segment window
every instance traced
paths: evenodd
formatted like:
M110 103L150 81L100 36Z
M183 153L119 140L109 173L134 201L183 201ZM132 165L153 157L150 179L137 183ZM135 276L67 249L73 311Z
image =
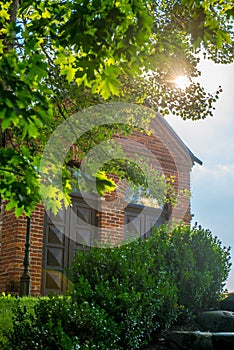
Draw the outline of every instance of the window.
M125 194L125 201L132 204L137 204L149 207L156 208L162 208L162 206L157 199L158 198L153 198L153 197L149 195L148 191L146 191L140 187L135 190L133 188L129 187L128 187Z
M125 230L124 235L125 239L129 239L131 240L135 238L140 236L145 237L149 236L154 226L159 226L166 221L165 212L160 208L144 207L146 206L135 204L129 204L125 210Z

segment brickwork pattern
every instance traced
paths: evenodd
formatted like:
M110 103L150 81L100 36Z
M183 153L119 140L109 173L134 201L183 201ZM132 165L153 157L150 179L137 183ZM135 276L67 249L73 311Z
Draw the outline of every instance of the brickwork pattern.
M131 137L124 139L124 144L129 155L137 154L144 158L144 148L145 146L156 158L155 168L161 171L167 176L174 176L175 180L174 184L176 191L183 189L190 190L190 173L193 163L189 154L172 136L165 126L159 125L155 121L154 129L160 134L157 136L153 133L149 135L136 130ZM15 218L13 213L5 211L2 217L2 236L0 256L0 291L13 292L17 293L19 289L19 281L23 271L23 264L25 244L26 228L26 222L25 217ZM123 228L124 222L124 208L127 204L124 199L124 194L127 187L127 183L120 180L118 189L112 194L99 201L100 205L98 216L100 231L99 238L100 242L108 242L111 238L111 244L117 244L123 240L124 236ZM30 271L31 279L31 294L35 296L40 294L41 288L42 263L43 253L44 211L43 204L39 204L32 216L31 223ZM190 200L187 198L183 198L176 208L171 208L170 224L175 221L183 220L186 224L190 224L191 219L190 208ZM132 141L137 143L137 147L132 145Z
M26 218L23 216L17 219L15 217L13 211L4 211L2 223L2 246L0 260L0 292L2 291L19 294L19 281L24 269L23 263L24 259L26 228ZM35 296L40 294L42 263L43 240L44 222L44 205L38 204L32 216L31 221L31 228L30 264L31 286L31 294Z

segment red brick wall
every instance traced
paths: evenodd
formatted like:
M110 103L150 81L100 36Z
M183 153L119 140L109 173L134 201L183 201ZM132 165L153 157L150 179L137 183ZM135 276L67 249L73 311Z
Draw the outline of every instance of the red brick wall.
M19 282L24 268L23 264L24 256L26 232L26 220L23 216L17 219L15 217L12 211L4 211L2 223L2 236L0 262L0 291L4 291L12 293L19 293ZM31 287L31 291L32 295L39 295L41 282L42 262L43 239L44 221L44 209L43 205L38 205L32 216L31 223L31 230L30 263Z
M172 138L170 133L164 126L156 124L153 129L158 131L157 137L153 132L150 136L140 132L134 132L130 139L122 138L127 154L131 156L136 153L145 157L144 148L146 148L155 156L151 159L156 168L167 176L175 176L175 189L178 191L182 189L190 189L190 173L192 166L192 161L187 151L176 141ZM18 292L19 288L19 281L23 271L24 250L26 231L26 223L25 216L15 220L13 212L4 212L2 220L2 238L0 256L0 291ZM106 196L105 200L100 200L100 211L99 215L100 239L101 242L108 242L111 238L111 244L117 244L124 239L123 227L124 223L124 208L127 204L124 200L124 195L127 183L120 180L118 189L114 194ZM38 205L32 217L31 224L30 270L31 280L31 295L40 295L41 285L42 261L43 247L44 213L44 209L43 205ZM188 225L191 219L190 210L190 199L183 198L177 206L171 210L170 222L182 220Z
M158 171L162 173L167 177L174 176L174 185L175 191L178 193L183 190L190 190L190 173L192 166L192 162L190 156L172 140L170 134L165 135L166 129L163 135L163 140L156 137L154 133L148 135L139 131L135 131L131 137L116 137L115 140L121 144L129 158L134 160L135 153L141 157L145 156L147 159L147 150L149 150L154 157L154 159L148 159ZM124 200L125 193L127 186L126 181L119 181L117 190L111 195L107 195L103 201L101 201L101 212L99 216L99 225L101 229L101 233L100 238L101 242L109 242L112 244L117 244L124 239L123 227L124 223L124 209L127 204ZM169 223L173 224L173 223L181 221L189 225L191 220L190 207L190 199L185 196L178 196L179 200L176 206L170 209L170 216Z
M26 222L21 219L16 220L12 212L5 212L3 209L2 232L1 262L0 269L0 290L3 291L18 292L19 284L19 279L21 274L23 257L24 242L23 235L25 238L24 230L26 233Z

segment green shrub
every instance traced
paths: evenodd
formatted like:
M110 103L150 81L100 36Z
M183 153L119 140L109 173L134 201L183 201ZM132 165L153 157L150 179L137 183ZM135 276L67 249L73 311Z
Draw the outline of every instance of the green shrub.
M182 225L174 227L170 232L169 241L169 248L167 256L167 262L170 273L172 272L176 281L178 290L178 303L182 305L188 310L194 312L199 312L200 309L205 309L210 307L214 307L217 303L223 290L231 266L230 259L230 248L222 247L221 241L216 237L212 236L211 231L203 229L201 226L196 225L191 229Z
M0 349L2 349L7 340L6 335L13 327L12 317L13 317L15 307L19 302L21 306L27 306L29 312L33 312L33 308L37 299L38 298L31 298L33 297L28 298L26 297L22 298L18 298L9 294L5 296L5 292L0 295Z
M211 232L196 225L191 229L187 226L179 225L174 227L168 232L168 226L163 226L155 229L150 238L144 241L138 240L120 247L107 249L93 248L89 254L80 251L73 263L70 276L74 286L72 297L79 302L86 300L95 304L106 310L107 314L112 317L121 326L121 347L131 349L136 349L149 340L152 333L161 329L166 330L179 314L192 315L202 310L216 305L221 294L230 269L230 248L222 247L221 243L217 238L212 236Z
M71 295L79 303L85 300L98 306L107 311L108 316L113 318L120 328L120 334L119 349L139 349L143 344L148 342L153 332L168 328L171 323L175 321L178 311L176 306L177 298L177 292L176 287L171 275L166 269L166 253L168 249L167 242L161 239L159 234L155 233L152 237L144 241L140 240L135 241L117 248L92 248L90 253L79 252L73 263L70 276L73 283L74 289Z
M2 294L0 297L0 349L6 341L5 333L12 329L12 317L13 315L12 310L14 306L15 300L15 298L13 298L9 295Z
M14 311L13 322L13 328L8 334L8 341L5 345L4 350L40 350L52 350L98 349L102 350L111 349L117 350L116 344L118 340L118 327L111 319L106 317L105 311L91 304L84 302L79 305L70 298L66 297L51 296L49 299L39 299L34 308L34 313L28 312L27 308L18 304Z
M12 330L8 332L8 342L5 346L4 350L28 350L51 349L58 350L91 349L112 350L139 349L150 342L151 337L156 335L158 331L165 330L180 316L183 309L186 317L208 307L215 305L223 291L224 284L230 269L230 248L222 247L221 242L208 231L198 226L191 228L180 225L169 230L166 225L155 229L151 237L144 240L139 239L135 241L116 248L92 248L89 253L80 251L75 258L69 274L73 285L68 297L52 297L48 299L40 299L36 304L33 312L29 312L19 304L14 313Z

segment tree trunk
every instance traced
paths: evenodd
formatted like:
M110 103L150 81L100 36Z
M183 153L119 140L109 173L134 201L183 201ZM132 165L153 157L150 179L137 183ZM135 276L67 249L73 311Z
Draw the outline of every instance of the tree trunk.
M20 0L13 0L9 10L10 18L9 23L14 23L15 25L17 18L17 16L20 4ZM10 38L12 39L7 39L6 42L6 47L4 51L6 52L12 49L13 49L14 45L14 37Z
M15 23L17 18L17 14L19 9L20 4L20 0L13 0L11 5L10 8L10 21Z

